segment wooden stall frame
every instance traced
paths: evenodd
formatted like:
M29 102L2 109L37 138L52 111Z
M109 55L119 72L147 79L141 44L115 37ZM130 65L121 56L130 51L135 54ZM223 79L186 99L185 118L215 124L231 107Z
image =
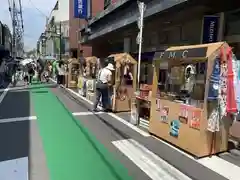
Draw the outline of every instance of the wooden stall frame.
M218 56L220 52L220 48L224 49L228 48L228 44L224 42L220 42L218 43L206 44L191 46L182 46L169 48L164 52L171 52L182 51L186 50L189 51L192 49L203 48L207 48L206 55L205 57L192 57L184 56L179 57L173 56L171 58L167 57L168 59L176 61L180 61L180 59L186 61L192 61L196 60L201 61L207 61L207 66L206 83L204 95L204 105L202 111L202 116L200 120L200 131L189 127L189 124L184 124L180 123L179 136L177 137L173 137L169 135L170 129L170 122L164 123L159 121L159 115L156 110L157 108L156 102L158 98L157 97L157 85L160 65L161 61L155 61L154 68L152 92L151 105L151 111L149 129L150 133L164 140L193 155L198 158L222 152L227 151L228 145L228 137L229 129L231 122L228 117L224 117L221 121L220 131L214 133L207 131L208 115L209 111L209 105L213 107L213 104L207 102L208 91L209 85L209 78L212 72L214 59ZM180 103L160 98L160 103L164 106L168 106L170 110L169 113L169 117L170 121L171 121L179 117L178 113L180 107ZM166 58L166 54L159 58Z
M107 57L114 57L114 60L116 64L115 75L115 84L113 88L112 107L112 111L115 112L119 112L130 111L131 109L131 99L134 94L134 93L136 90L136 84L137 78L136 80L137 70L137 62L130 54L126 53L121 53L117 54L113 54ZM129 95L132 97L129 97L125 100L121 102L117 98L117 90L116 88L121 85L117 80L118 77L119 79L121 75L117 73L119 72L121 67L124 63L133 65L133 69L132 76L133 74L132 89L132 93Z
M75 84L73 84L71 83L73 79L72 78L73 74L72 76L72 70L73 64L77 64L79 67L77 68L80 68L80 64L78 60L76 58L72 58L68 60L68 64L67 67L68 65L68 70L65 80L67 80L66 85L68 86L66 87L73 88L77 88L77 86L78 80L76 80ZM79 72L79 69L78 70Z
M96 80L99 69L99 62L97 57L96 56L92 56L90 57L85 57L86 67L86 74L84 78L85 78L86 82L86 98L91 101L94 101L95 99L95 84L96 84L95 80ZM91 72L93 67L94 65L95 71L95 77L96 78L92 77L92 72ZM90 90L88 85L91 84L92 87L91 90ZM83 74L79 75L82 76L83 76Z

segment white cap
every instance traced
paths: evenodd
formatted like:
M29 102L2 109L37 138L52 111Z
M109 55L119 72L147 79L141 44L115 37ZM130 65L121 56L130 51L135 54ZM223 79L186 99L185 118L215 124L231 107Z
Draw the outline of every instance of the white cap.
M114 69L115 71L114 65L111 63L109 63L106 68L113 71Z

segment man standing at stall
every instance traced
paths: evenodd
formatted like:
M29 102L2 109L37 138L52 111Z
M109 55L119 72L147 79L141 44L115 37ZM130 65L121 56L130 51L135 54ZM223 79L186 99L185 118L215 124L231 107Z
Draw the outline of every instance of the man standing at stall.
M100 98L102 98L102 103L104 111L110 110L109 109L109 86L111 85L112 75L112 71L114 71L115 70L113 64L109 63L108 64L108 65L99 71L99 73L97 77L96 90L96 97L93 109L93 111L98 111L97 107L100 101Z

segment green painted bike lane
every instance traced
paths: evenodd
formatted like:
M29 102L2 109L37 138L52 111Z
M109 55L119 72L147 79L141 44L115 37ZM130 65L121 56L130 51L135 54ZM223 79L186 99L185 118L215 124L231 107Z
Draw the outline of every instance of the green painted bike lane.
M31 89L31 98L33 99L34 109L36 113L38 125L43 144L50 176L50 180L133 180L128 174L127 169L91 134L80 122L76 120L68 110L51 91L49 88L41 88L37 89L38 86L32 86L36 88Z

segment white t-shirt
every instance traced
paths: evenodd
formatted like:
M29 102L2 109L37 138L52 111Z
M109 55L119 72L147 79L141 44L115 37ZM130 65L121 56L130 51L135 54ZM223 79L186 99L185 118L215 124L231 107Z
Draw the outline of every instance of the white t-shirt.
M61 75L65 75L65 68L63 64L60 68L59 64L57 67L58 71L58 74Z
M112 74L112 73L109 69L105 68L104 67L101 71L100 69L99 76L99 80L103 83L107 83Z

